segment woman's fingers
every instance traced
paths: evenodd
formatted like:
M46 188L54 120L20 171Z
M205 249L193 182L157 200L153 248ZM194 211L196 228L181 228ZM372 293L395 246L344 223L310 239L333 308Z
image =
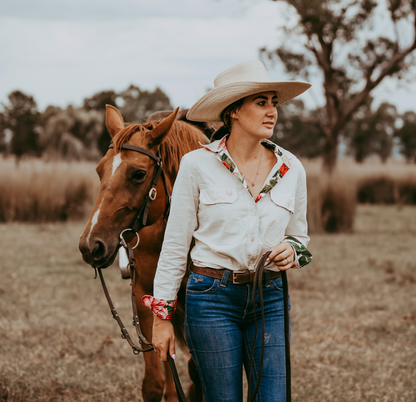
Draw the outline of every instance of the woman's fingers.
M167 361L167 355L168 351L171 356L175 355L175 339L174 332L172 324L169 320L165 320L155 317L153 325L152 343L156 352L158 353L161 360L163 361Z
M274 262L281 270L285 270L289 269L292 265L294 260L294 251L291 245L287 243L282 242L277 245L271 249L271 252L269 256L269 260Z
M285 265L279 265L277 264L280 271L284 271L288 270L292 267L293 263L293 261L291 261L291 262Z
M169 353L173 360L174 358L174 361L176 357L175 350L175 344L174 340L170 342L169 347Z

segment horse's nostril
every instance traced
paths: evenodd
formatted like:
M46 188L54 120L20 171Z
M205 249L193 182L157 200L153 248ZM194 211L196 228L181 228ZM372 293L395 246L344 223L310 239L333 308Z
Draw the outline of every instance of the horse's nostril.
M95 243L94 248L92 251L92 255L95 260L98 260L102 258L106 253L106 248L103 242L99 240L98 239Z

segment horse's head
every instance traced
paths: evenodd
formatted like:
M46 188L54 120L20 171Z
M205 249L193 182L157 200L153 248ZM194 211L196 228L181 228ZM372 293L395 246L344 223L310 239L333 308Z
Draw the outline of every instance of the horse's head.
M111 265L116 256L119 244L119 235L125 228L131 228L150 189L156 164L152 158L145 154L129 150L122 149L122 145L127 142L131 145L142 148L156 154L174 124L178 112L178 108L163 120L158 123L135 124L125 125L122 117L116 108L107 105L106 118L106 125L113 139L113 146L102 159L96 169L101 181L100 191L90 218L80 238L79 247L85 262L93 266L103 268ZM156 187L157 195L149 210L147 224L151 225L163 216L167 202L167 198L162 180L159 179Z

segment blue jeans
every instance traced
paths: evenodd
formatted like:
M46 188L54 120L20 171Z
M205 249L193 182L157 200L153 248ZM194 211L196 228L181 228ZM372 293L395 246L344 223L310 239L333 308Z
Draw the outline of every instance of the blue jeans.
M255 328L252 299L253 291L253 284L235 284L227 281L229 270L221 280L193 273L189 277L187 288L186 303L185 333L190 352L195 362L201 381L206 402L217 402L222 401L237 402L243 400L243 383L242 379L243 363L248 377L251 345L254 338ZM265 351L261 384L255 401L270 402L282 402L286 400L286 389L283 294L281 276L272 280L264 280L263 285L263 294L265 317ZM257 291L257 304L256 317L258 324L258 333L254 355L254 365L252 369L251 392L253 392L258 375L261 347L261 314L259 297Z

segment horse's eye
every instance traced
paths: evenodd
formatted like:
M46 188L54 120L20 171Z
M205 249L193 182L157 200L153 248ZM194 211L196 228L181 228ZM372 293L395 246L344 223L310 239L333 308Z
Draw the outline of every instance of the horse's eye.
M146 175L146 171L140 170L136 170L138 171L135 171L132 177L133 180L138 181L143 181Z

